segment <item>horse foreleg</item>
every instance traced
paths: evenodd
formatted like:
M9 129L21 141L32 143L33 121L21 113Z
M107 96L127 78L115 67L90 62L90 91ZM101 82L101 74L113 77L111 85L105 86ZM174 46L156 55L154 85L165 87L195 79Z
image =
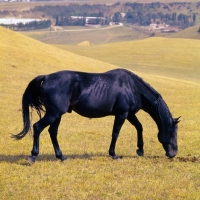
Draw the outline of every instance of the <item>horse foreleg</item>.
M127 118L128 121L134 126L135 126L135 127L137 131L137 145L138 149L136 151L139 156L143 156L144 154L143 145L144 147L143 137L143 133L142 135L143 129L142 125L139 121L135 115L136 114L129 114Z
M127 114L125 113L122 115L116 115L115 118L113 129L112 134L112 138L109 150L109 155L112 156L113 159L118 159L119 157L115 154L115 150L116 142L118 138L119 133L124 122L127 116Z
M60 149L59 144L57 139L57 135L58 127L60 123L61 119L61 117L57 118L50 126L49 131L51 139L55 152L56 158L61 159L59 160L63 161L67 159L65 156L64 157Z
M28 157L28 160L29 164L33 164L35 162L37 155L38 157L39 151L39 138L40 134L43 130L46 127L55 121L56 118L53 116L46 113L45 116L33 125L33 148L31 152L31 156Z

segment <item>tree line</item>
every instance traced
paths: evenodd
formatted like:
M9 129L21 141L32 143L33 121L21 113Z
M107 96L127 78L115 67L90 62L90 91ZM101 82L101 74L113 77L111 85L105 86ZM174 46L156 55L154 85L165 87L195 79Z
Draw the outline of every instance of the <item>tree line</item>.
M143 25L148 25L152 23L166 23L170 25L173 25L182 27L182 28L190 26L195 24L196 22L196 13L188 14L181 13L177 14L176 12L171 12L171 9L175 6L177 6L177 8L183 7L187 7L187 9L191 9L190 8L191 3L189 1L188 3L184 2L178 2L166 4L165 3L155 2L156 3L151 3L147 4L143 3L125 3L126 8L131 8L126 14L125 19L122 18L119 14L119 13L114 15L114 21L124 21L133 24L138 23L136 24ZM164 13L162 11L158 12L155 12L160 9L161 10L165 10ZM198 2L197 5L198 7Z
M42 21L34 21L27 23L23 24L25 23L20 23L16 24L6 25L2 24L1 26L3 26L12 30L19 31L32 30L36 29L40 29L47 28L51 26L51 20L44 20Z
M150 13L144 14L140 12L136 13L134 12L128 11L125 16L124 19L119 12L114 14L113 21L116 22L125 22L133 24L145 25L149 25L152 23L166 23L170 25L173 25L185 27L192 25L196 23L196 14L194 13L191 15L186 15L181 13L177 15L177 13L176 12L172 13L167 13L165 14L161 12L157 13Z
M55 25L62 26L84 26L86 22L85 19L87 17L96 17L96 19L91 19L89 23L96 24L100 23L102 25L107 24L111 21L117 22L122 22L134 24L144 25L148 25L152 23L166 23L171 25L180 26L183 28L195 24L196 20L196 13L191 14L177 13L170 10L173 6L180 7L180 6L187 7L187 5L189 10L190 3L170 3L168 4L156 2L157 3L148 3L150 4L142 3L126 3L122 6L120 11L112 13L112 7L116 8L121 3L117 3L109 6L102 4L96 4L92 5L84 4L70 4L67 6L48 6L50 5L42 6L37 6L31 10L34 12L38 12L39 11L44 13L49 16L53 17L55 21ZM97 17L105 17L107 20L101 20ZM124 8L125 17L122 16L121 13ZM71 18L71 16L80 16L80 18ZM160 10L164 9L164 13Z
M95 24L105 25L109 24L109 21L107 17L105 19L102 14L100 15L96 15L84 16L86 15L80 16L76 16L76 18L72 18L71 16L65 15L66 16L62 15L58 15L56 16L56 20L55 25L58 26L84 26L87 24L85 23L90 24L97 25ZM95 17L93 18L86 18L88 17Z
M95 16L97 17L106 11L109 8L105 5L97 4L92 5L84 4L83 5L77 4L70 4L67 6L60 5L54 6L47 5L43 6L37 6L30 10L33 12L42 12L49 16L53 17L55 20L57 16Z

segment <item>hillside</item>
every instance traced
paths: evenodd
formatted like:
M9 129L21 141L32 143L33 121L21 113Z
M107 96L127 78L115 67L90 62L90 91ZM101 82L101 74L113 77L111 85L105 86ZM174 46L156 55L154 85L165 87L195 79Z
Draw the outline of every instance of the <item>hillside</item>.
M171 35L171 36L168 37L173 38L185 38L194 39L198 39L199 41L200 37L200 33L198 32L199 28L199 25L195 25L197 26L190 27L186 29Z
M195 39L198 40L200 39L200 33L198 32L199 28L199 25L195 25L195 26L190 27L175 33L155 33L154 37L155 36L156 37L160 37L175 38Z
M56 70L69 69L73 69L73 70L77 69L87 71L104 71L110 68L110 65L104 65L100 62L96 61L90 59L75 55L72 53L61 50L49 45L42 43L18 33L12 32L7 29L0 27L0 33L1 37L0 38L1 52L0 57L1 55L1 69L9 70L5 68L11 67L14 73L22 72L27 73L30 71L34 74L38 74L51 72Z
M62 70L75 70L95 72L101 72L106 71L114 67L114 66L88 58L80 56L74 54L37 41L18 33L13 32L7 29L0 27L0 84L0 94L1 92L0 104L5 106L0 106L0 113L10 113L8 117L12 122L14 116L11 114L13 110L15 111L21 108L21 97L27 84L36 76L42 74L46 74L57 71ZM13 131L7 130L6 126L3 125L5 120L8 118L0 118L0 131L7 133Z
M136 40L146 38L150 36L150 34L144 33L142 32L126 26L108 26L106 27L99 28L97 29L93 28L81 27L54 27L55 31L44 30L34 31L21 32L21 33L30 37L38 40L45 43L52 44L63 44L76 45L86 40L87 40L93 44L96 45L108 43Z
M120 67L128 68L138 72L153 74L175 78L182 80L192 81L200 83L200 70L199 66L200 60L200 40L189 39L165 38L154 37L142 40L121 42L109 44L99 45L89 47L85 48L72 45L56 45L56 46L78 54L89 57L109 63L116 65Z

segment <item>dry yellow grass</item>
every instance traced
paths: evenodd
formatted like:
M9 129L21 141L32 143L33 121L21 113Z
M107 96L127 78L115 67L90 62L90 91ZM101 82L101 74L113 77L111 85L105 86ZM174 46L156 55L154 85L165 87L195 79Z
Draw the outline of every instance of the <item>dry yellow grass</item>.
M70 45L56 45L56 46L75 53L92 58L116 65L120 67L128 68L133 70L137 72L141 72L170 77L176 78L184 80L190 80L200 82L200 67L199 69L200 59L199 55L200 53L200 40L185 39L163 38L155 37L142 40L123 42L101 45L95 45L89 48L84 48L76 46Z
M192 81L188 82L183 79L171 78L157 74L146 74L144 70L139 74L163 95L172 113L176 117L182 114L182 121L179 126L178 140L179 144L179 155L172 161L166 158L163 150L157 139L157 130L155 124L149 116L143 112L137 114L144 127L145 156L141 158L136 156L136 134L134 129L127 121L122 129L116 148L117 153L123 156L123 160L115 161L110 158L107 151L110 141L113 122L113 117L89 120L74 113L64 115L59 130L59 140L62 151L69 159L62 163L56 160L47 130L45 129L41 135L40 154L36 163L31 167L27 165L27 158L32 147L32 138L28 136L19 142L13 141L10 137L10 133L17 133L22 129L21 106L21 97L29 81L38 74L46 74L54 71L66 69L97 72L109 70L115 66L102 62L73 54L42 43L0 27L0 111L0 193L1 199L99 199L197 199L200 195L200 184L199 155L200 139L199 135L200 125L200 87L199 82ZM37 120L37 116L33 113L33 121Z

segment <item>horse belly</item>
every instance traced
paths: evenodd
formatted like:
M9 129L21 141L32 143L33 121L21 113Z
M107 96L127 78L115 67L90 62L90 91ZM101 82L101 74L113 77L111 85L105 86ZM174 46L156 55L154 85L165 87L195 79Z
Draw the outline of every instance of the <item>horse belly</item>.
M73 105L72 104L71 109L77 113L85 117L91 118L95 118L104 117L110 115L112 115L112 110L113 106L112 103L98 102L92 102L80 101Z

